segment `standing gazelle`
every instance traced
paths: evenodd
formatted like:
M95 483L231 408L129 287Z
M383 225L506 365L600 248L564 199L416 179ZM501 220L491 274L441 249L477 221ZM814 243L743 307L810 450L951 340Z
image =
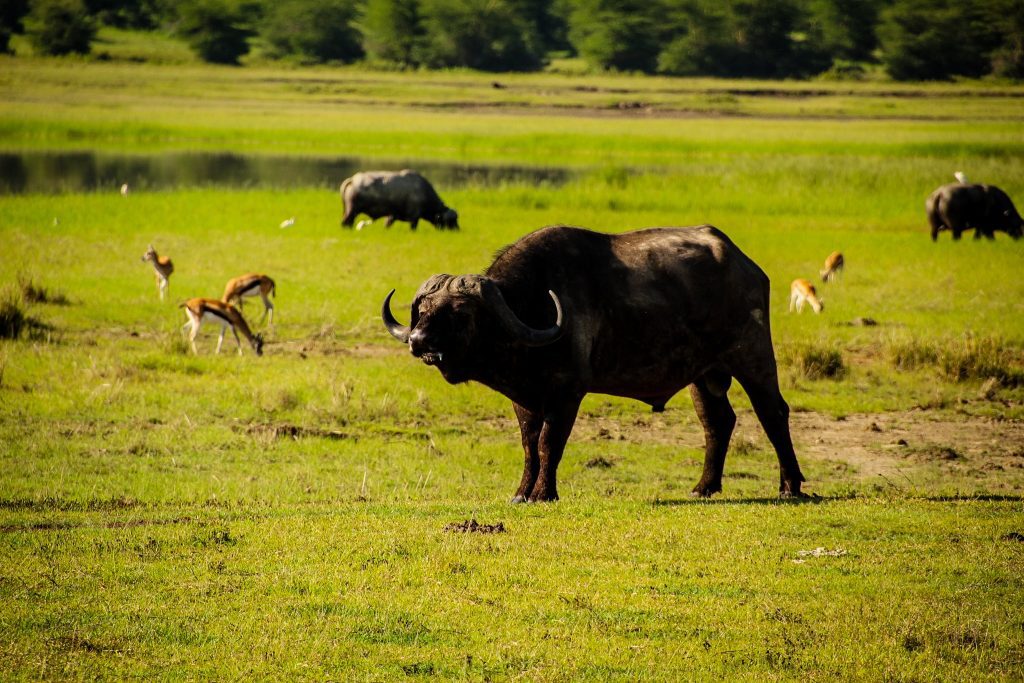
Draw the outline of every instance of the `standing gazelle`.
M143 263L147 261L152 263L156 277L156 282L161 300L164 300L165 295L169 287L169 278L175 269L172 262L168 257L160 257L155 250L152 244L148 248L142 258Z
M242 356L242 348L238 334L239 330L245 336L258 356L261 355L264 342L262 335L258 334L254 335L238 310L232 306L216 299L200 298L192 298L179 306L186 309L188 320L183 326L183 330L191 328L189 339L193 353L198 354L195 341L203 321L218 322L221 326L216 352L220 353L226 331L230 326L238 345L238 353Z
M273 317L274 307L267 295L276 296L276 286L274 281L266 275L254 273L250 273L231 279L226 285L222 299L223 303L232 304L237 303L238 307L242 309L244 297L260 296L265 306L263 318L268 318L268 323L273 325Z
M824 307L822 302L818 297L814 285L809 281L802 278L798 278L793 281L791 285L791 293L789 309L791 313L796 307L797 312L801 313L805 302L809 303L816 314L821 312Z
M835 250L825 259L824 268L819 272L823 282L831 282L841 275L844 268L844 258L841 252Z

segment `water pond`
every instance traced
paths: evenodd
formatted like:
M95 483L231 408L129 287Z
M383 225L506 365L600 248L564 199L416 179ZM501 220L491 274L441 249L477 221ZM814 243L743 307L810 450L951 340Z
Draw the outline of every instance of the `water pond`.
M286 189L312 187L336 189L345 178L361 170L398 170L412 167L426 176L439 191L471 185L495 186L504 183L552 184L561 185L575 174L568 169L476 165L438 162L386 161L348 157L315 157L250 155L216 152L169 152L149 154L115 154L87 151L51 152L17 151L0 153L0 194L47 194L116 191L126 182L132 190L155 191L195 187L250 188Z

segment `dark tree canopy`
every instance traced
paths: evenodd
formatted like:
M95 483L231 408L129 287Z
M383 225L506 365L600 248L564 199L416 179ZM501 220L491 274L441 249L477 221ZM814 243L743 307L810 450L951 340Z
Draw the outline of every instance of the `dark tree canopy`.
M497 72L538 70L554 57L577 54L592 69L668 74L758 78L859 77L882 68L895 80L921 80L988 76L1024 78L1024 0L180 0L0 0L0 51L6 51L11 36L22 31L23 22L38 51L50 54L87 51L97 24L147 30L176 29L205 61L234 64L249 51L250 39L258 34L265 55L309 62L350 62L364 58L379 64L438 68L461 67Z
M31 11L24 21L25 31L36 50L43 54L52 55L63 55L73 53L85 54L89 52L97 27L82 0L35 0L31 4Z

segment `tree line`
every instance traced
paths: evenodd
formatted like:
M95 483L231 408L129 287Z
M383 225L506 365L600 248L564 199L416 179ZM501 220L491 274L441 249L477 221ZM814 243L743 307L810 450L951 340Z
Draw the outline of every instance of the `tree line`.
M168 30L184 38L204 61L236 65L256 42L267 56L310 63L349 63L358 61L401 68L467 68L495 72L540 70L553 55L579 56L592 68L668 75L773 78L803 78L824 74L851 78L878 64L897 81L989 76L1024 78L1024 0L180 0L0 0L0 49L7 49L11 35L24 32L39 53L88 52L99 24L143 30Z

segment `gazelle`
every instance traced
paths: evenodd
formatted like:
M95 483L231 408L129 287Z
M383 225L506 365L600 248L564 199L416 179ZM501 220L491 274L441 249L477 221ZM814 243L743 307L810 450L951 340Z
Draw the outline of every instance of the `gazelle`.
M237 304L241 310L245 297L260 296L265 306L264 317L268 319L268 324L273 324L273 317L274 307L267 295L276 296L276 286L274 281L264 274L250 273L231 279L226 286L221 300L226 304Z
M821 312L824 307L822 302L818 297L814 285L809 281L802 278L798 278L793 281L791 285L791 293L789 309L791 313L796 307L797 312L801 313L805 302L809 303L816 314Z
M824 269L819 272L824 283L831 282L841 275L844 268L844 258L841 252L835 250L826 258L824 265Z
M247 339L257 355L261 356L264 343L262 335L258 334L254 335L239 311L231 305L215 299L203 298L193 298L178 306L185 308L188 319L181 330L190 329L189 341L194 354L198 355L195 339L204 320L221 324L221 329L217 345L216 354L220 353L226 330L230 327L235 337L239 355L243 353L238 334L239 330Z
M148 249L142 257L142 261L147 261L152 263L156 276L156 281L159 291L160 299L163 300L169 287L169 278L174 270L173 262L168 258L159 256L152 245L149 245Z

